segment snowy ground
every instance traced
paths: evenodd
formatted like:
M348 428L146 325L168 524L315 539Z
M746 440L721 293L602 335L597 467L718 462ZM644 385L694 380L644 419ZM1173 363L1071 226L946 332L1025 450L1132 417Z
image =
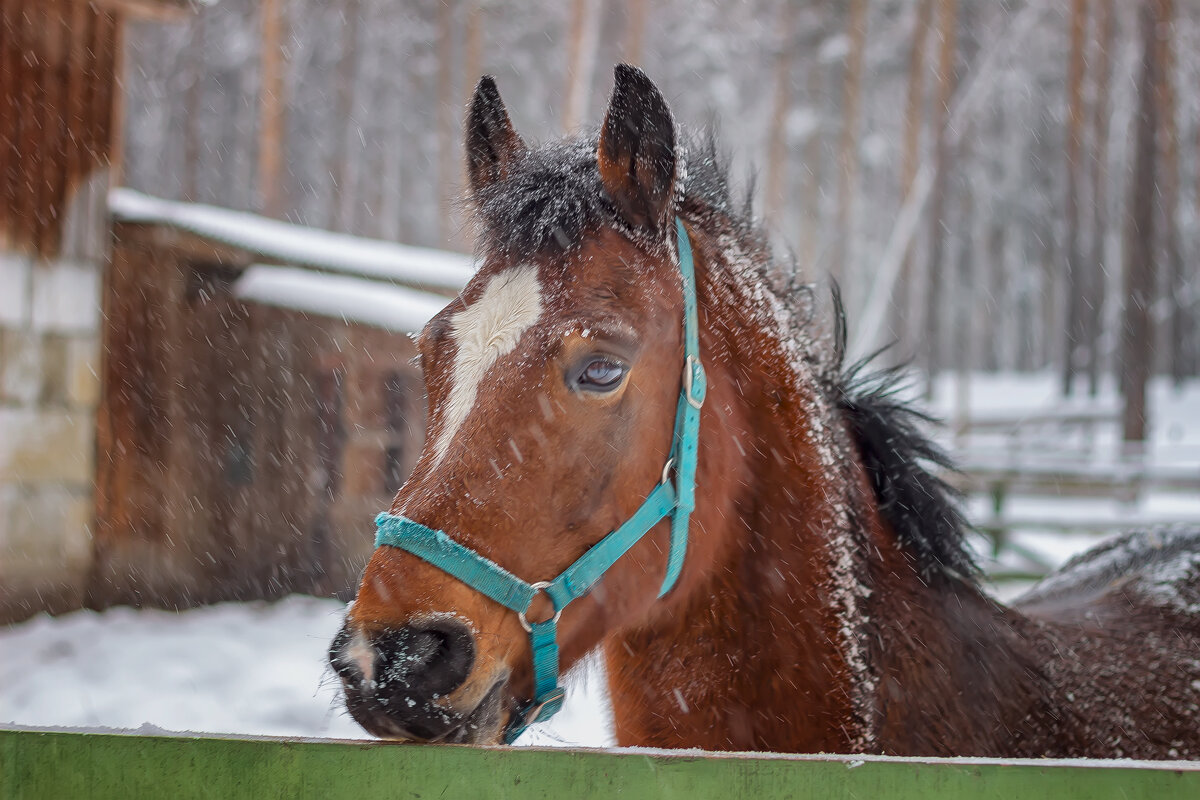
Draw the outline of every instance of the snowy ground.
M339 601L293 596L276 603L224 604L178 613L120 608L101 613L81 611L54 618L42 616L0 631L0 724L115 728L363 739L366 735L342 709L334 681L325 661L325 651L346 609ZM527 733L520 744L605 746L612 743L599 670L594 662L570 675L567 707L549 723Z
M0 669L0 719L23 724L138 728L147 722L166 729L284 735L302 733L330 736L354 736L356 728L335 704L333 687L324 672L322 653L340 623L343 603L295 595L278 603L225 604L179 613L118 608L102 613L80 611L57 618L39 617L4 631Z
M274 735L361 738L363 733L339 706L335 683L325 665L325 650L345 610L338 601L293 596L275 604L227 604L180 613L115 609L104 613L78 612L54 619L41 617L0 631L0 725L138 728ZM562 712L549 723L530 730L519 744L604 746L612 743L611 726L604 698L602 667L593 661L569 677L568 701ZM1177 392L1159 383L1153 390L1152 458L1200 467L1200 383ZM971 382L971 409L1031 409L1055 405L1053 376L1032 378L977 378ZM1019 540L1054 565L1097 542L1093 535L1053 536L1036 530L1019 533ZM1148 498L1142 505L1115 509L1133 519L1157 502L1200 519L1200 498ZM953 418L954 385L943 381L934 397L934 406L947 418ZM1102 431L1091 458L1103 459L1116 444ZM1075 514L1074 501L1058 499L1045 502L1054 513ZM1088 513L1096 514L1096 501L1086 501ZM1002 587L1001 595L1012 595L1014 587Z

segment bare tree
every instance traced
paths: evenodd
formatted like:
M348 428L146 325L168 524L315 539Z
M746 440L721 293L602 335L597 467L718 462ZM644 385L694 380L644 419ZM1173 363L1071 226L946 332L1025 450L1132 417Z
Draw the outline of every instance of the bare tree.
M564 95L562 126L564 131L572 132L581 124L589 99L599 39L599 0L574 0L572 8L568 55L567 85Z
M201 161L201 94L203 81L206 73L204 59L206 14L198 13L189 23L191 37L184 53L184 67L188 82L184 100L184 115L187 122L183 131L182 199L193 202L199 200L198 173Z
M1067 85L1068 93L1068 121L1066 159L1066 253L1065 263L1066 321L1061 391L1065 396L1072 392L1074 376L1082 358L1080 350L1083 339L1083 289L1080 217L1080 186L1083 168L1080 158L1084 115L1083 99L1084 52L1087 24L1087 0L1072 0L1070 15L1070 44Z
M1091 62L1095 65L1090 143L1091 149L1092 225L1090 233L1089 262L1085 315L1086 364L1089 394L1094 396L1098 393L1100 371L1102 360L1102 310L1104 306L1107 265L1105 241L1107 233L1108 211L1108 155L1111 67L1114 40L1114 11L1111 0L1097 0L1095 52Z
M925 102L925 52L933 6L932 0L917 0L917 9L910 53L901 174L901 197L907 199L913 191L920 160L920 144ZM914 342L917 331L909 329L913 309L916 305L915 284L912 280L912 247L910 242L904 249L898 282L899 291L893 301L894 329L905 341Z
M776 223L784 203L787 181L788 154L787 149L787 118L792 105L791 74L796 48L794 44L795 34L796 5L791 2L784 2L780 11L779 28L779 48L775 58L775 91L771 121L768 130L767 163L768 167L764 207L764 217Z
M940 341L941 331L941 303L942 265L945 242L947 180L951 165L951 152L948 142L947 124L949 107L956 83L955 76L958 0L938 0L937 28L940 38L938 66L938 92L934 108L933 130L935 135L932 192L930 200L929 227L930 241L926 282L925 324L926 334L926 373L931 381L942 364Z
M849 275L848 260L848 243L853 235L853 209L858 186L858 161L859 123L861 116L861 91L867 20L867 0L851 0L847 26L849 45L845 65L843 95L843 124L839 143L838 160L840 175L833 247L829 270L834 279L845 283Z
M623 62L633 64L641 64L643 57L643 45L650 3L649 0L626 0L626 24L624 36L621 43L621 58Z
M257 189L258 211L269 216L278 216L281 211L281 195L280 191L284 122L286 110L284 75L286 51L283 45L286 27L285 10L282 0L264 0L260 9L261 28L260 47L261 79L259 90L259 108Z
M802 163L801 213L798 255L801 266L811 271L816 263L822 174L821 146L822 142L821 89L826 76L816 52L813 52L807 65L806 101L813 118L812 128L804 145ZM825 5L823 0L814 0L814 9L819 18L824 18Z
M1158 22L1164 15L1164 4L1170 0L1152 0L1139 7L1140 36L1142 48L1137 94L1138 112L1135 124L1134 165L1126 233L1124 274L1125 304L1122 331L1121 371L1125 400L1123 419L1123 438L1129 451L1139 450L1145 441L1147 426L1146 390L1153 363L1153 331L1151 315L1156 270L1155 265L1154 196L1157 177L1156 140L1159 124L1155 93L1161 61L1156 55L1159 45Z
M1175 14L1174 0L1160 0L1161 13L1158 54L1160 61L1156 94L1160 120L1159 143L1162 165L1158 196L1161 204L1162 248L1165 272L1165 306L1167 313L1165 329L1167 370L1176 384L1182 383L1184 376L1184 305L1187 295L1187 287L1184 281L1183 253L1179 237L1178 218L1180 183L1177 112L1177 98L1174 85L1175 62L1173 46Z
M351 231L354 223L352 210L357 187L353 185L353 165L358 162L352 150L357 139L354 134L357 129L355 91L357 85L359 54L358 42L362 10L360 0L344 0L341 52L338 64L335 98L336 112L334 119L338 132L338 146L332 150L329 172L333 179L333 214L331 225L334 230Z
M453 186L459 171L457 156L459 149L458 138L454 135L458 122L454 115L460 107L454 92L453 72L454 48L453 8L450 0L440 0L437 5L437 47L436 116L438 180L437 184L439 211L438 216L439 227L438 240L444 247L449 244L452 237L451 210L450 204L454 191Z

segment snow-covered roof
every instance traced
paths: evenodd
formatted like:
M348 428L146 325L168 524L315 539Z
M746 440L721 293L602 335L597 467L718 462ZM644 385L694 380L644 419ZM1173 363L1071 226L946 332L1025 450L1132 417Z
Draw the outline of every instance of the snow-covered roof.
M449 302L449 298L361 277L325 274L302 268L255 264L248 268L234 285L234 294L241 300L261 303L374 326L403 333L416 333Z
M115 188L108 193L109 208L114 218L126 222L168 225L249 251L271 260L432 288L459 290L474 274L472 258L461 254L370 239L305 227L255 215L207 205L164 200L124 188Z

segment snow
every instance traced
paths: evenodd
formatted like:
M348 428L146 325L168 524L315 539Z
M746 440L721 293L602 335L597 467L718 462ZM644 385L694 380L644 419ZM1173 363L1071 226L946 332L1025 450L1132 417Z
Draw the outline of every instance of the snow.
M304 227L250 214L207 205L170 201L143 194L127 188L116 188L109 192L109 210L115 218L124 222L171 225L201 236L229 244L274 260L311 267L434 288L459 290L475 274L471 259L460 254L369 239Z
M1061 549L1061 542L1095 543L1096 536L1055 537L1050 534L1072 527L1080 531L1185 523L1200 524L1200 496L1187 486L1200 478L1200 381L1189 381L1176 388L1168 379L1156 378L1148 385L1149 418L1148 441L1141 455L1123 455L1118 409L1121 405L1111 382L1103 383L1098 397L1061 398L1056 374L969 373L960 387L957 376L947 375L935 382L930 406L934 414L952 423L935 433L963 467L988 470L1011 470L1026 476L1063 474L1069 477L1106 479L1116 484L1147 478L1141 491L1125 496L1096 497L1036 496L1015 493L1005 501L1003 520L1018 529L1013 542L1038 549ZM968 499L968 517L977 520L990 519L989 497L975 496ZM950 429L958 418L983 423L976 431L956 440ZM1041 420L1014 436L1002 422ZM1046 562L1060 564L1071 552L1055 553ZM1085 424L1068 424L1073 417Z
M43 616L0 630L0 725L109 728L354 739L369 738L342 709L337 682L326 665L325 652L345 614L345 603L294 595L275 603L228 603L181 612L116 608L104 612L78 611L55 618ZM561 746L568 743L608 747L613 741L604 700L600 663L592 659L568 676L568 704L554 719L525 733L521 745Z
M235 283L234 292L239 299L267 304L375 326L388 330L415 334L449 302L450 298L358 277L324 274L301 268L266 265L251 265Z

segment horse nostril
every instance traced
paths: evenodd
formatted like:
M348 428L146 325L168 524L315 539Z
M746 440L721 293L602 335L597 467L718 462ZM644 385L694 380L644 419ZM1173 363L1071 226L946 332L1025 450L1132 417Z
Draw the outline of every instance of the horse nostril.
M454 619L442 618L385 632L376 637L375 647L379 655L380 669L384 676L402 681L411 692L427 695L447 695L459 687L466 679L473 668L475 653L473 637L466 625Z
M344 681L355 683L374 680L375 667L375 652L361 632L356 632L348 625L342 626L331 643L328 653L328 660L336 674Z

